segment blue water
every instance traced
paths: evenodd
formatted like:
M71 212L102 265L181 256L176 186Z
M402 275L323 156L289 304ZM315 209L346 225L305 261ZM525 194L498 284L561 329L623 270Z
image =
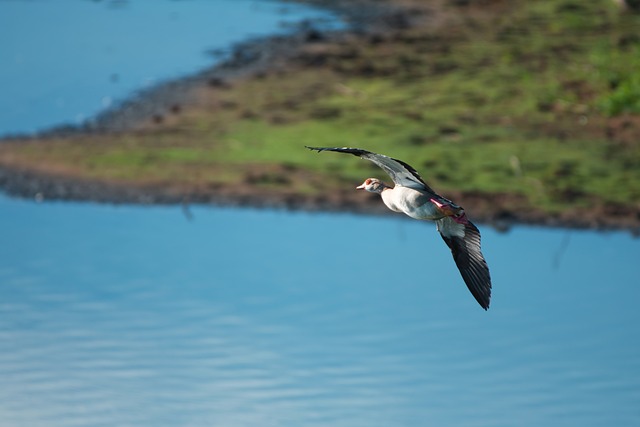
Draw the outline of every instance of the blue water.
M640 320L637 264L640 242L624 233L599 233L520 227L505 235L483 226L483 249L492 269L495 290L491 310L484 312L467 291L433 225L394 217L378 218L348 215L193 207L190 221L180 207L121 207L66 203L38 203L0 198L0 296L0 424L10 426L128 425L179 426L406 426L429 425L482 426L634 426L640 423Z
M38 0L32 1L0 0L0 87L2 91L0 98L0 134L29 133L65 123L79 124L130 96L132 92L148 88L160 82L192 73L213 64L219 59L210 51L228 50L232 44L254 37L286 31L291 24L306 19L322 20L330 18L328 13L297 5L265 0L198 0L180 1L162 0L98 1L76 0Z

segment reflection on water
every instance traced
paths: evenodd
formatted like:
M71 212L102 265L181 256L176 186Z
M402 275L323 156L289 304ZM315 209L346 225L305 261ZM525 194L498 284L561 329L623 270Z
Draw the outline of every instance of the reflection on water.
M179 1L162 0L110 1L15 1L0 1L0 50L2 61L0 68L0 135L29 132L64 123L79 124L105 109L113 106L136 91L150 87L160 82L190 74L213 64L217 58L210 55L211 51L228 50L231 45L246 39L284 31L283 22L328 18L329 14L301 6L265 0L201 0Z
M0 415L3 425L306 426L405 426L428 425L485 426L568 426L637 425L640 421L640 359L637 263L640 243L625 234L518 228L505 235L484 227L484 251L492 268L495 292L491 310L483 312L463 285L447 250L432 225L404 219L226 209L193 208L194 220L188 221L178 207L119 207L75 204L37 204L0 198L2 244L0 251Z

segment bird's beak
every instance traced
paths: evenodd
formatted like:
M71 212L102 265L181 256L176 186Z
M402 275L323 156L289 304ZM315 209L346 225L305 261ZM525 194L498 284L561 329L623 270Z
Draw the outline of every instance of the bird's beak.
M365 184L364 183L356 187L356 189L363 189L365 188Z

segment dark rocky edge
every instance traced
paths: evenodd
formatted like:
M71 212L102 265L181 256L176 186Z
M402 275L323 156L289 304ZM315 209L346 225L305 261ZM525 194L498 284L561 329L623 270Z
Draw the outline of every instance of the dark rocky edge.
M334 212L345 212L372 215L398 215L386 208L375 194L365 194L348 187L326 195L307 196L291 192L264 192L247 185L222 187L213 192L188 192L156 186L128 185L54 175L42 174L28 170L0 168L0 187L8 194L15 197L32 199L38 202L54 200L117 204L162 205L203 205ZM510 194L496 195L486 195L481 193L459 192L446 195L457 200L462 199L474 208L470 214L474 222L489 225L500 231L507 231L513 226L522 225L615 231L620 230L628 231L635 235L640 235L638 225L640 214L625 207L612 205L602 208L607 211L578 211L553 214L528 209L518 197ZM506 204L513 207L508 210L500 207Z

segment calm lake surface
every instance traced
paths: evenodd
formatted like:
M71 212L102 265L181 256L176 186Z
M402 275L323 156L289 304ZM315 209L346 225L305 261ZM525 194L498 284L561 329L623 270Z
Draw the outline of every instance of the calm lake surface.
M469 294L433 224L405 220L401 216L377 217L243 209L119 206L18 200L0 197L0 427L31 426L411 427L424 426L640 426L640 290L638 275L640 241L625 233L602 233L519 227L504 235L482 226L484 251L492 270L495 291L491 309L485 313ZM194 71L214 61L202 53L264 32L281 31L280 22L320 13L290 6L284 16L279 3L235 0L179 1L73 2L0 0L0 50L7 59L0 68L0 133L24 132L90 115L104 107L102 98L119 99L144 86L147 78L155 81ZM229 16L210 12L215 4Z
M640 289L637 278L640 242L627 234L568 231L519 227L504 235L483 226L483 249L492 269L495 291L491 309L485 313L466 290L447 249L431 224L391 217L379 218L348 215L192 207L190 221L180 207L141 207L35 202L0 197L0 379L0 426L103 426L126 425L163 426L411 426L434 425L477 426L634 426L640 424Z

